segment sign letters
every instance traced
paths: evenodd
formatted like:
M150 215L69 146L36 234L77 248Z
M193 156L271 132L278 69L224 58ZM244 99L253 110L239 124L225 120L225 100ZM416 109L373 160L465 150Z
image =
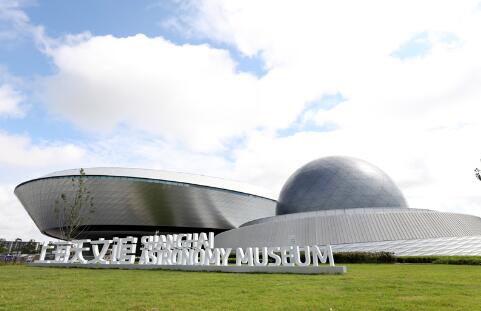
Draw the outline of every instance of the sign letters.
M334 266L333 254L330 245L322 246L315 245L305 246L264 247L230 248L215 248L214 233L205 233L173 234L144 236L139 239L132 236L121 238L91 240L87 239L44 243L41 250L40 258L35 262L45 264L52 263L73 264L120 265L129 264L152 265L229 266L229 258L235 258L235 266L317 266L328 262L330 266ZM139 252L137 252L137 245L140 241ZM140 253L137 260L136 253Z

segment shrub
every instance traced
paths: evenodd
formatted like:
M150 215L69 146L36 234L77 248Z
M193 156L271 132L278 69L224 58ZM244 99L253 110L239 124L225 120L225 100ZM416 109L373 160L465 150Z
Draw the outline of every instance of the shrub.
M387 252L333 252L334 262L337 263L396 263L396 258L393 253ZM231 256L228 260L229 264L236 264L236 256ZM274 258L269 258L269 262L274 262ZM303 253L300 260L305 261Z
M438 259L439 259L439 256L403 256L399 257L396 257L396 261L399 263L432 263Z
M481 265L481 258L471 257L465 256L467 257L440 257L432 263L437 264L445 264L466 265Z
M388 252L334 252L333 254L335 263L389 263L387 264L396 263L429 264L443 264L466 265L481 265L481 256L396 256L392 253ZM229 264L235 264L236 262L235 256L231 256L228 260ZM269 258L269 262L273 262L273 258ZM305 261L303 257L301 261Z
M393 253L387 252L336 252L333 254L335 263L395 263L396 259Z
M447 264L470 265L481 265L481 256L401 256L396 258L397 263L422 263L443 264Z

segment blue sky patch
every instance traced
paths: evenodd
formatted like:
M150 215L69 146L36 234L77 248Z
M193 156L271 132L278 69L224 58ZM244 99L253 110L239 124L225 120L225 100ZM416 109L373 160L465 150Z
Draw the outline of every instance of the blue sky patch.
M327 94L323 95L320 99L314 101L307 104L303 111L291 125L287 128L279 130L277 133L280 137L285 137L294 135L295 133L304 131L307 132L324 132L336 130L337 128L336 124L330 123L319 124L311 118L306 119L306 113L315 113L321 110L330 110L338 105L347 99L339 92L333 94Z
M410 39L406 42L401 45L398 49L391 54L393 56L402 60L418 57L423 57L428 53L432 46L431 42L429 41L429 37L427 32L423 32L418 34L417 34Z
M421 58L427 55L430 51L435 43L440 43L450 45L457 44L461 43L459 39L455 34L447 32L422 32L415 35L410 39L404 43L395 51L390 55L403 60L415 58Z
M36 104L28 106L25 117L19 118L0 118L0 129L7 129L9 133L20 135L28 135L31 139L33 143L38 143L46 140L65 141L78 141L87 138L87 134L84 132L78 129L72 124L57 117L53 116L46 111L43 105Z

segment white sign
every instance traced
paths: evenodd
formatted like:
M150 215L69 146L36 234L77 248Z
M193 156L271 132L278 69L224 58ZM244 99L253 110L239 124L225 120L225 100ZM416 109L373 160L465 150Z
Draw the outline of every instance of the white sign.
M330 266L334 266L333 254L330 245L322 247L316 245L308 246L262 247L233 248L214 248L214 232L202 233L143 236L140 240L141 245L139 258L136 264L143 265L168 265L215 266L229 266L229 256L235 256L236 266L317 266L328 261ZM89 264L114 265L136 263L136 254L138 238L131 237L93 240L88 239L46 243L42 247L40 257L35 263ZM87 260L83 257L87 251L92 259ZM49 253L53 260L46 260Z

